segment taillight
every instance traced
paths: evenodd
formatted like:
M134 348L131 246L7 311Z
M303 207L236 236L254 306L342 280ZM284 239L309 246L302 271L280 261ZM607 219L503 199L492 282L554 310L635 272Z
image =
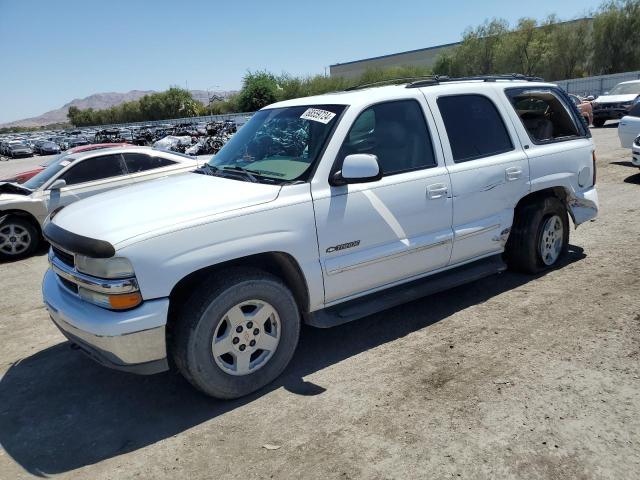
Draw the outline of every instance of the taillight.
M596 176L596 156L595 149L592 153L593 169L593 181L592 183L594 187L596 183L597 174Z

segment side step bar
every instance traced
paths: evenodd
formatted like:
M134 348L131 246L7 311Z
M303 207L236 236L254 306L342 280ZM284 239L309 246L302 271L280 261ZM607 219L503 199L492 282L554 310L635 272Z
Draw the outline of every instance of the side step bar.
M350 322L411 301L481 279L490 275L504 271L506 268L501 253L484 259L400 285L318 311L312 312L309 316L306 323L319 328L327 328Z

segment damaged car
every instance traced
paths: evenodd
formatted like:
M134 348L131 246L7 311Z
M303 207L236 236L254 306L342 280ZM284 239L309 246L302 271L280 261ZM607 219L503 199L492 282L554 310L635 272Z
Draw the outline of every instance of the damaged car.
M79 200L96 194L158 178L191 171L197 168L197 162L190 157L167 152L157 151L148 148L127 146L125 147L94 150L62 156L50 163L41 171L21 185L7 182L0 183L0 260L14 260L28 256L36 250L41 240L41 227L49 214Z

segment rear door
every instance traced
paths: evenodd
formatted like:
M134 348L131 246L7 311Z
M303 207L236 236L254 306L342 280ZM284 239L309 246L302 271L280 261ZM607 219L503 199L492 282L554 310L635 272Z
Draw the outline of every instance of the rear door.
M168 175L183 166L184 172L195 168L195 164L183 164L163 157L159 155L155 155L139 152L122 153L128 173L131 177L132 181L141 182Z
M441 135L444 153L451 179L453 199L453 249L451 259L452 265L503 251L509 229L512 223L515 205L528 191L529 169L528 161L510 120L499 107L500 103L493 89L483 88L479 94L477 89L472 89L472 83L423 90L433 110Z

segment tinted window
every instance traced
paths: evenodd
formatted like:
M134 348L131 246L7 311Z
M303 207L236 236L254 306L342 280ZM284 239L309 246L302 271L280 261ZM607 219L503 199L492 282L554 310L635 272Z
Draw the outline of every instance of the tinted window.
M72 185L101 179L118 176L124 174L122 167L120 155L108 155L96 157L81 161L60 177L65 180L68 185Z
M533 142L537 144L546 143L573 138L582 135L571 112L576 107L565 103L561 96L549 88L534 87L529 89L521 88L508 90L507 94L515 110Z
M176 162L160 157L153 157L146 154L138 153L124 153L124 157L127 169L130 174L167 166L172 165Z
M423 168L432 167L436 165L431 139L421 107L415 100L404 100L375 105L362 112L355 121L341 149L340 155L341 159L348 155L358 153L366 153L376 155L383 174L388 175Z
M458 95L439 98L437 102L445 125L454 160L456 163L468 161L498 154L513 150L513 145L505 125L493 102L486 97L479 95Z

